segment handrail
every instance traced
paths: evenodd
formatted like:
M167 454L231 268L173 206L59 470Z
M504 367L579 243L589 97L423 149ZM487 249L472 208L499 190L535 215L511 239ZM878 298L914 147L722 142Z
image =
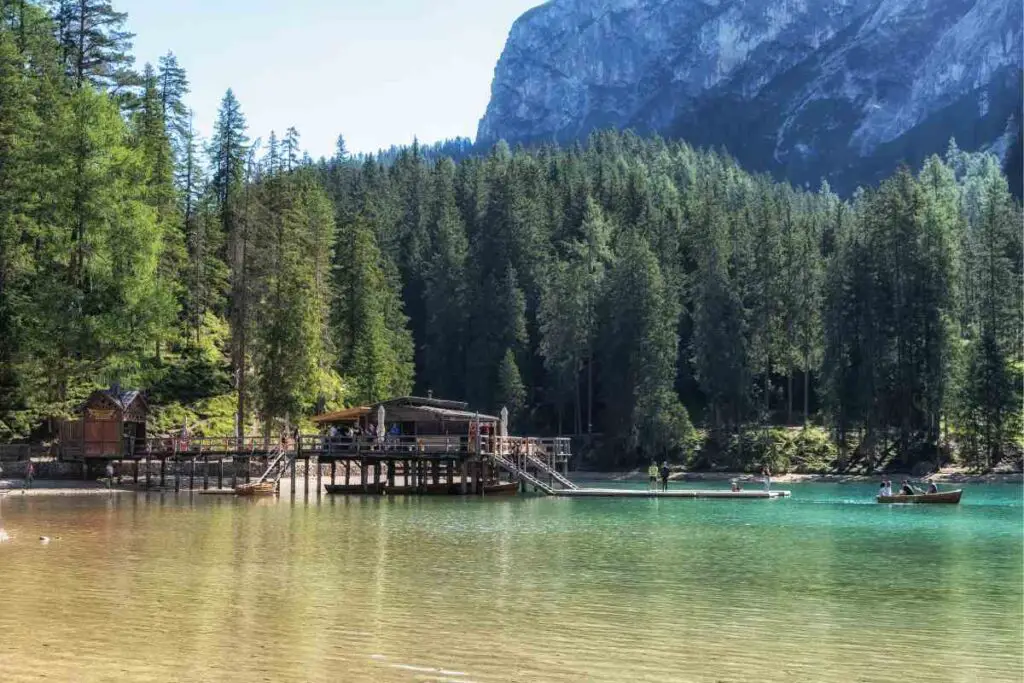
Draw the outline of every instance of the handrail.
M488 457L494 462L508 471L508 472L533 485L548 495L552 495L554 492L552 488L545 484L535 477L500 455L493 453Z
M536 467L551 476L566 488L575 490L579 488L576 484L564 476L555 469L550 467L542 460L534 455L527 455L526 458Z

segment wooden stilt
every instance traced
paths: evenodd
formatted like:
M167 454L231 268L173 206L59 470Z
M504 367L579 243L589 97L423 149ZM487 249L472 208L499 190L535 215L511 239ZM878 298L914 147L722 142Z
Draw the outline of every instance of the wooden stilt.
M332 486L335 485L336 469L336 460L332 459L330 463L330 483Z
M321 493L322 487L322 469L321 464L318 457L317 459L316 470L316 488L317 496L319 497Z
M345 471L344 482L346 486L350 484L350 471L351 461L346 459L345 464Z
M166 458L162 458L160 461L160 487L163 488L165 487L166 473Z
M194 484L195 480L196 460L195 456L191 459L190 480L189 486L190 490L194 490L195 486Z
M440 470L440 461L433 461L431 464L433 476L433 484L437 485L441 483Z
M309 494L310 472L310 460L307 456L304 460L304 497L308 498Z
M395 485L395 460L389 460L387 467L387 489L393 489Z
M151 481L150 464L151 464L148 458L145 461L145 483L147 491L150 487Z
M224 461L223 456L218 458L218 471L217 475L218 477L217 486L218 490L223 488L224 468Z
M132 460L133 468L133 484L138 485L139 479L139 460Z
M297 488L297 465L296 458L291 458L291 493L292 497L295 497Z
M360 465L360 480L362 491L365 493L367 490L367 466L366 459L362 457Z
M461 494L466 495L468 491L467 483L468 471L468 466L467 462L464 458L460 464L460 480Z

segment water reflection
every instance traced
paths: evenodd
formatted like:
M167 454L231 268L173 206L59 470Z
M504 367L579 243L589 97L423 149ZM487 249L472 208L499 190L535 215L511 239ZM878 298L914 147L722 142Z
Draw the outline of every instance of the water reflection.
M0 520L14 539L0 548L0 566L8 589L0 613L0 672L9 680L191 680L250 681L420 680L671 681L763 680L850 681L1020 680L1022 591L1021 507L1015 493L996 488L975 492L976 505L934 512L845 503L861 496L857 490L819 487L792 501L738 503L726 501L383 498L242 499L167 494L0 501ZM42 547L38 535L62 539Z

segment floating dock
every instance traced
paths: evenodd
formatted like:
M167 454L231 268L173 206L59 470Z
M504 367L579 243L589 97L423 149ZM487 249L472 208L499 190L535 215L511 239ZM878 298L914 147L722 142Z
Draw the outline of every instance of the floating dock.
M549 495L564 497L622 497L645 498L678 498L701 499L772 499L789 497L792 492L785 490L759 491L755 490L745 491L680 489L665 491L655 491L639 489L618 489L579 488L575 489L555 489Z

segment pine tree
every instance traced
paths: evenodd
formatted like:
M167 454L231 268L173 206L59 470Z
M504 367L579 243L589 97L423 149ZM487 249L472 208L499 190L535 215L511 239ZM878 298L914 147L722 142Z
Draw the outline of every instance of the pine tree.
M227 251L224 259L230 269L230 306L229 317L232 330L232 361L238 395L237 435L242 437L247 413L247 332L251 317L249 274L249 257L250 241L248 213L250 208L245 192L247 176L251 177L255 170L246 130L246 122L240 106L231 89L228 89L221 103L211 142L208 150L213 171L211 189L217 201L220 225Z
M691 429L686 412L674 391L678 346L677 329L679 310L667 287L658 262L645 238L633 232L626 232L620 237L617 258L609 276L603 337L603 349L605 425L616 435L629 435L623 444L636 462L678 454L683 450Z
M115 11L109 0L55 0L54 4L58 40L61 46L66 72L75 87L80 88L87 84L117 94L123 94L123 89L137 83L137 79L131 69L134 59L130 52L134 35L124 29L127 13Z
M336 328L335 338L341 353L339 361L339 374L351 383L351 398L358 402L376 402L392 396L406 394L411 390L413 377L412 356L412 338L405 326L406 322L400 298L389 280L385 258L377 243L374 229L364 215L349 224L343 224L339 233L339 241L347 246L346 257L337 269Z
M1014 206L1005 179L1000 176L992 159L978 170L984 188L983 205L972 235L967 261L976 296L968 347L966 381L961 390L959 413L964 424L967 454L976 466L988 467L998 462L1012 446L1014 435L1019 435L1022 427L1021 394L1022 331L1021 312L1024 307L1021 297L1022 278L1020 225L1022 220L1019 206Z
M455 202L455 166L450 160L444 159L436 164L431 176L431 193L433 201L429 219L430 240L436 246L426 265L424 279L424 365L422 369L423 384L428 389L446 397L459 397L463 393L466 379L465 352L465 336L467 332L468 305L466 264L468 245L463 224Z
M35 102L29 77L24 67L24 57L18 49L15 34L4 26L0 28L0 340L0 436L20 436L25 428L16 424L15 411L24 408L25 397L23 348L25 341L23 322L29 312L30 292L27 288L33 260L26 234L33 233L32 214L33 147L39 131L40 122L33 108Z

